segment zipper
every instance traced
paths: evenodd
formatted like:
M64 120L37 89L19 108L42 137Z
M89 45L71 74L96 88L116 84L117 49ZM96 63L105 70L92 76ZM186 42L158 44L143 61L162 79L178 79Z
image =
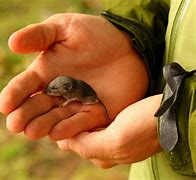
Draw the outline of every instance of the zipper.
M166 62L170 62L169 63L173 61L174 59L174 55L176 46L176 42L178 35L178 33L181 27L181 24L187 11L188 5L189 7L190 0L182 0L180 5L177 11L172 28L171 32L170 36L171 34L169 45L168 57L168 61Z
M153 180L160 180L159 171L158 173L157 159L157 155L151 157L151 162L152 170Z

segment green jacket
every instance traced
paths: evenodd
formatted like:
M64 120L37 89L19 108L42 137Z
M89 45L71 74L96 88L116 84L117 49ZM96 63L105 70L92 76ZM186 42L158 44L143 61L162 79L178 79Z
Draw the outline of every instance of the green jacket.
M149 70L149 74L151 81L151 85L149 91L151 94L164 92L164 87L165 85L161 71L162 65L174 62L179 63L186 71L190 71L196 68L196 12L196 0L136 0L102 0L105 6L105 10L101 14L118 27L128 32L132 38L133 44L143 57ZM179 120L178 126L178 130L180 137L179 141L173 151L169 153L161 152L139 163L132 164L130 174L130 180L164 180L168 179L173 180L183 180L196 179L196 176L186 176L181 174L186 174L190 175L192 172L196 172L196 95L195 91L196 83L196 76L192 76L186 80L181 91L179 106L179 111L180 117L187 116L187 114L183 112L186 110L192 114L188 116L189 121Z

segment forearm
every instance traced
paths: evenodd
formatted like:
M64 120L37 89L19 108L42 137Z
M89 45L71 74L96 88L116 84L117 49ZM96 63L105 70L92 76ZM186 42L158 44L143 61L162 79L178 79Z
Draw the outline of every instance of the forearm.
M143 58L144 62L145 62L147 67L150 80L149 95L154 94L156 87L156 83L162 62L164 49L164 42L167 23L168 13L168 6L161 1L148 1L147 3L143 1L105 1L106 5L106 10L102 12L102 15L109 20L115 25L120 28L128 32L131 38L133 45L138 51Z

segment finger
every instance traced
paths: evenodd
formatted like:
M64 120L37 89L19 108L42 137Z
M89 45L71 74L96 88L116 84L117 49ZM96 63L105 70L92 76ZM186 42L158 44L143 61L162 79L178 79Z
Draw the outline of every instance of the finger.
M40 23L30 25L12 34L9 39L8 43L11 50L16 53L25 53L40 52L45 50L55 43L58 42L63 41L67 39L66 35L67 29L68 28L71 21L73 15L71 14L55 14L44 21Z
M63 151L72 151L70 148L69 143L70 139L66 139L57 141L56 142L59 148L60 149Z
M67 105L65 108L59 107L57 107L46 113L30 121L26 126L24 130L25 135L29 138L34 140L37 139L41 138L49 134L50 131L52 127L63 119L66 119L70 117L77 112L80 111L82 105L79 103L72 103L71 105Z
M24 130L24 128L29 121L34 118L43 114L47 112L52 108L58 105L62 102L60 99L48 96L44 94L39 94L27 99L23 104L14 111L9 114L7 118L7 127L10 131L14 133L18 133Z
M104 131L99 131L101 132L95 132L89 133L87 132L81 133L72 138L65 140L57 141L57 143L60 149L66 151L70 151L70 150L76 153L85 159L107 159L108 155L108 151L107 147L108 145L106 140L105 142L105 138Z
M56 33L56 29L54 24L52 23L38 23L40 24L36 24L30 25L12 34L9 39L8 43L11 50L16 53L27 53L38 52L42 51L46 49L52 44L55 42Z
M74 136L80 132L84 131L89 129L91 125L89 124L93 121L91 121L88 113L84 112L80 112L71 117L67 119L65 119L60 122L55 126L53 128L50 132L49 135L51 139L55 141L65 139L70 138Z
M50 138L56 141L59 140L70 138L81 132L83 132L91 130L97 127L99 127L104 126L108 124L108 121L102 109L99 105L87 105L83 106L80 112L69 118L61 121L57 125L53 127L49 134Z
M29 70L27 71L25 71L13 78L3 90L0 95L0 111L3 113L7 114L14 110L15 109L28 97L34 93L38 91L43 88L44 84L39 76L35 71Z

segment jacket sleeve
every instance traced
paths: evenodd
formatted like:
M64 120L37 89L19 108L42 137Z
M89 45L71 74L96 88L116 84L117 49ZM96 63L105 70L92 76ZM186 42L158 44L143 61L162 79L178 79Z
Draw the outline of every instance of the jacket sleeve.
M105 17L119 28L126 31L130 34L133 45L139 52L142 56L147 66L149 74L150 80L150 85L148 95L153 95L155 87L154 86L158 76L162 62L164 49L165 48L164 43L165 34L167 25L168 13L169 9L166 2L159 0L131 0L133 1L125 0L105 0L104 3L106 9L100 14Z
M169 95L167 89L167 82L164 91L164 96L162 102L162 110L156 115L160 117L158 122L159 126L159 130L160 142L165 150L168 160L172 168L178 172L185 175L196 175L196 132L195 134L196 122L195 120L196 116L196 71L182 73L177 67L177 71L167 69L167 72L169 72L168 81L175 93L171 92ZM149 94L153 94L156 82L161 68L164 50L165 49L164 44L170 2L166 0L104 0L105 9L101 14L119 28L126 31L130 34L133 45L143 57L149 71L150 83L150 90ZM174 118L173 124L168 125L168 119L169 121ZM171 78L170 75L175 76L172 79L177 82L171 83ZM175 84L180 84L178 89ZM180 74L176 74L173 72L180 72ZM167 112L163 116L163 112ZM170 110L168 112L168 106ZM176 134L172 133L176 131Z

